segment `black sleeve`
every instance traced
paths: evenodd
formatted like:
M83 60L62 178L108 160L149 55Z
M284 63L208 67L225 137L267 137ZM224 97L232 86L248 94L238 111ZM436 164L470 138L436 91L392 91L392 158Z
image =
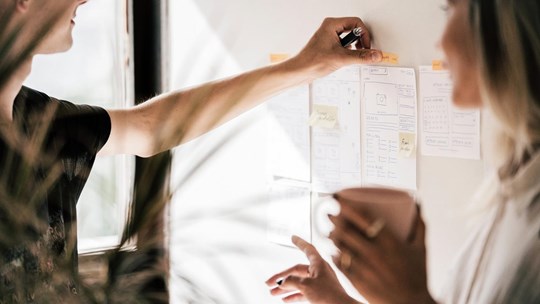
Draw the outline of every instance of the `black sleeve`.
M91 155L97 154L107 141L110 135L111 127L111 121L107 111L100 107L85 105L77 105L66 101L52 99L53 103L57 103L58 105L50 131L52 138L57 140L53 144L62 156L74 156L87 153Z
M94 156L105 144L109 137L111 129L111 122L108 113L102 108L94 106L74 104L70 102L53 98L41 92L23 86L14 103L14 118L28 137L40 139L44 137L43 146L45 152L55 158L60 157L76 158L81 156L86 158Z

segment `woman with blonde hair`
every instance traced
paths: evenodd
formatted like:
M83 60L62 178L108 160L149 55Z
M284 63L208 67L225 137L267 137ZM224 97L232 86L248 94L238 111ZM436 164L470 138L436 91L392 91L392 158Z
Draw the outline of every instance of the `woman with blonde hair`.
M371 303L431 303L437 301L443 303L540 303L540 194L540 64L540 3L536 0L448 0L448 21L441 39L441 46L446 56L446 62L454 81L453 100L455 105L466 108L482 108L487 119L485 134L490 132L486 149L495 171L475 196L488 207L482 223L466 244L450 272L448 283L442 295L434 297L428 291L426 266L425 231L422 219L418 215L414 237L407 241L401 241L383 226L373 234L373 224L381 222L358 212L337 198L341 208L340 214L330 218L335 225L330 237L339 250L333 261L363 296ZM309 300L313 303L357 303L353 298L348 297L328 265L311 245L295 238L295 242L309 257L311 265L299 265L275 275L267 283L275 295L287 294L285 301Z

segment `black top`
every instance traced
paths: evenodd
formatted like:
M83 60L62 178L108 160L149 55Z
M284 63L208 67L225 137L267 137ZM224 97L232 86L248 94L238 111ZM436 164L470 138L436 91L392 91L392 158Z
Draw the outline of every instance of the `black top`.
M13 110L13 128L0 137L0 280L0 294L18 293L22 295L17 289L21 286L25 286L24 297L32 297L35 292L44 286L54 288L58 272L65 272L68 278L65 282L73 289L73 276L77 271L77 249L76 204L87 180L97 153L107 141L110 134L111 126L110 117L103 108L85 105L76 105L66 101L54 99L38 91L23 87L15 100Z

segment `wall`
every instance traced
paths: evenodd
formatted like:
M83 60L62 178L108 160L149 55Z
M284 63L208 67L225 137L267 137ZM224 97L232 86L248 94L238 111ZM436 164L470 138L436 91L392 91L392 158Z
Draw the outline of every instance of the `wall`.
M198 170L177 188L171 212L171 293L173 302L184 303L186 298L197 298L197 303L281 303L278 299L271 299L264 284L265 279L274 273L297 263L306 263L305 258L295 250L266 242L266 209L264 195L267 189L265 109L263 105L216 130L177 149L172 183L174 187L181 182L183 174L206 152L210 151L211 155ZM445 23L445 14L440 8L446 1L420 0L407 1L393 0L380 1L358 0L313 1L283 0L236 0L232 1L204 0L172 0L170 6L172 47L171 68L172 88L181 88L231 75L268 64L268 54L277 52L293 54L300 50L326 16L359 16L370 26L375 40L374 47L399 54L401 66L417 68L443 56L436 45ZM443 283L446 269L467 235L468 217L464 210L469 198L482 178L484 170L482 161L470 161L447 158L418 156L418 184L423 213L428 226L429 274L431 290L438 291ZM320 234L314 234L313 241L326 256L333 250ZM216 151L212 150L224 137L228 141Z

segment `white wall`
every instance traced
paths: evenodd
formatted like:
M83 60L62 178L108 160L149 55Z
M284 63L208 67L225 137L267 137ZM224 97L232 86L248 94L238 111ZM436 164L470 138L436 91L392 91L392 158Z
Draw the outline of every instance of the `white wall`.
M217 303L281 303L270 297L264 284L265 279L275 272L305 260L301 254L289 248L277 246L266 241L266 211L263 196L266 191L266 132L264 120L265 108L261 106L200 139L176 150L173 185L201 153L223 138L229 138L226 144L178 190L171 211L171 291L173 302L184 303L187 295L202 294L213 297ZM269 54L278 52L294 54L299 51L326 16L359 16L370 26L375 40L374 47L399 54L401 66L414 67L427 64L443 55L435 46L447 18L440 7L446 1L422 0L403 1L399 0L303 0L171 0L170 6L172 45L171 74L172 88L180 88L231 75L267 64ZM483 175L483 162L418 156L418 183L424 216L428 226L428 241L430 286L435 292L442 285L445 272L467 232L467 217L462 210ZM321 236L315 234L313 241L325 254L330 251L328 244ZM188 284L175 276L179 275L195 284ZM198 291L187 286L198 286ZM199 298L198 303L206 302Z

